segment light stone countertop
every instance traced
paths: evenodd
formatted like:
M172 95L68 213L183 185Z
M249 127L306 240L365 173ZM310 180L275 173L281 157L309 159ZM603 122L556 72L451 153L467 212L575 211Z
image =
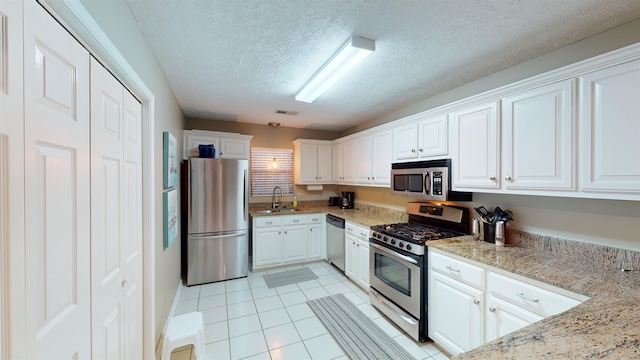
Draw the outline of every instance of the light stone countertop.
M429 246L443 251L591 297L583 303L563 313L547 318L460 355L454 359L537 359L541 358L556 359L629 359L640 358L640 272L623 272L611 264L595 263L536 249L505 246L501 248L489 243L475 241L469 236L428 242Z
M357 207L354 209L341 209L337 206L307 205L301 205L297 207L298 211L292 212L280 212L265 214L255 212L257 208L250 208L250 215L254 217L263 216L274 216L319 213L327 213L361 225L366 227L370 227L374 225L387 224L397 222L407 222L407 214L399 214L398 211L387 212L384 208L380 208L376 211L370 208L366 209L361 209ZM269 209L263 206L262 209Z

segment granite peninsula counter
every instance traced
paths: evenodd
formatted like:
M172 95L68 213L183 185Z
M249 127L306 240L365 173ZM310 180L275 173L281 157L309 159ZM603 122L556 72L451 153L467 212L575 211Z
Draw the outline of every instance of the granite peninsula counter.
M598 253L592 255L600 261L529 248L512 246L500 247L481 241L475 241L469 236L427 242L429 247L517 274L591 297L587 301L563 313L542 320L524 328L459 355L455 359L579 359L590 358L625 359L640 358L640 272L621 272L620 261L637 265L636 253L631 252L630 259L613 259L607 248L597 249Z

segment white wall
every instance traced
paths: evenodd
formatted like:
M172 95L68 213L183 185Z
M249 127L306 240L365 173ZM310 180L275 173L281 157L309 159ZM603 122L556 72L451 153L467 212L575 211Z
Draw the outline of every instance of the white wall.
M111 40L155 96L155 121L154 146L156 150L154 158L155 168L154 181L156 185L154 193L156 207L155 212L155 295L155 330L156 340L161 334L180 281L180 241L176 240L168 249L163 249L162 212L162 133L169 130L178 140L179 157L181 158L182 140L182 130L184 126L184 116L166 79L140 31L134 18L125 0L110 0L106 1L92 0L80 0L83 5Z

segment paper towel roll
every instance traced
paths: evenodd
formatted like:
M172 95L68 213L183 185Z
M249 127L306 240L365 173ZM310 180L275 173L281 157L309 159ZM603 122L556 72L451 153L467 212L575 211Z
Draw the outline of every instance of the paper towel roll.
M323 185L307 185L307 191L322 191L323 189Z

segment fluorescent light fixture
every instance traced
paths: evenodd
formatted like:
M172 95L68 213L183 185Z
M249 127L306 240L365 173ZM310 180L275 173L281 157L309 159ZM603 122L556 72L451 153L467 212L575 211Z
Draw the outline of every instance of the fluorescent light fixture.
M334 85L337 81L359 63L368 55L375 50L375 41L361 37L353 36L334 55L300 90L294 98L299 101L311 103L329 88Z

